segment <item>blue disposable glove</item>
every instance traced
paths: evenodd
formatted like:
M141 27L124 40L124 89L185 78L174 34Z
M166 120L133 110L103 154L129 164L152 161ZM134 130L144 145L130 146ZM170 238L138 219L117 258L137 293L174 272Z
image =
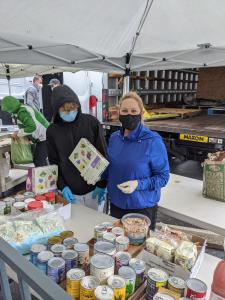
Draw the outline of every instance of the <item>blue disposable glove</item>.
M65 198L68 202L73 203L77 202L76 201L76 199L72 192L68 186L67 186L62 190L62 194L63 198Z
M102 202L106 200L106 190L107 192L106 188L100 188L96 186L95 190L93 191L92 196L93 199L97 199L98 201L99 206Z

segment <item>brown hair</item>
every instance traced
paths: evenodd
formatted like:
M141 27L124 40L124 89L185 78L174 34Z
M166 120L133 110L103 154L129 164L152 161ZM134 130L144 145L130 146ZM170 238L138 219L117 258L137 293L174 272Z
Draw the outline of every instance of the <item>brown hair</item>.
M143 102L140 96L135 92L131 92L133 91L129 92L123 95L120 101L120 108L122 104L122 102L126 99L131 98L135 100L137 103L140 109L141 113L140 112L141 116L143 115L145 110Z
M67 102L63 104L59 109L59 111L63 111L68 112L76 109L77 107L78 109L78 105L76 103L72 102Z

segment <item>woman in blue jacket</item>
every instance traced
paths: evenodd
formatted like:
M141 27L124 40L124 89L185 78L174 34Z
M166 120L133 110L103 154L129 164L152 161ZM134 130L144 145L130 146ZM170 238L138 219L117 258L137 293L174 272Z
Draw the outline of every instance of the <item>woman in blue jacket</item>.
M165 146L159 134L150 130L143 125L142 118L144 111L143 103L140 97L134 92L129 92L122 97L120 106L119 119L122 125L121 130L113 133L110 138L108 148L108 158L110 163L107 172L108 186L107 186L111 204L110 210L112 216L119 218L128 213L134 212L143 214L147 216L151 219L151 229L155 229L157 214L158 203L160 199L161 188L165 186L169 179L169 166L167 154Z

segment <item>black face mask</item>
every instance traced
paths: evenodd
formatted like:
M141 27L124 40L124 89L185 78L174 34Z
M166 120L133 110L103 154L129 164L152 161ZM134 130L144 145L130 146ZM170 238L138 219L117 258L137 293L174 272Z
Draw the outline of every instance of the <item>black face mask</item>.
M141 117L140 113L139 115L133 115L127 114L129 115L121 115L119 116L119 120L122 124L122 127L129 130L133 130L138 126L141 121Z

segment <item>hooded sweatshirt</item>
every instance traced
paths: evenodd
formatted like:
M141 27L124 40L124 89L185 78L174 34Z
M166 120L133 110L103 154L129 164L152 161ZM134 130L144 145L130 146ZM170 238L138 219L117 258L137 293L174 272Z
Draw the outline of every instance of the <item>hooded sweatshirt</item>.
M165 146L160 135L146 128L142 123L137 128L130 132L127 137L124 136L122 129L113 133L110 138L108 148L108 159L110 163L108 168L103 177L108 180L108 185L107 187L111 202L116 206L122 209L140 209L154 207L159 201L161 188L165 186L169 179L169 166L167 154ZM125 194L120 191L117 185L130 180L138 180L138 188L131 194Z
M47 139L48 157L50 163L58 165L59 169L58 187L61 191L67 185L75 195L84 195L95 189L95 186L87 184L80 175L79 171L77 169L69 159L69 157L80 140L82 138L86 138L102 154L106 157L106 145L103 133L103 131L99 122L96 118L90 115L84 114L81 112L80 103L77 95L68 86L64 85L53 88L52 96L53 122L49 127L47 131ZM76 119L72 122L64 122L59 115L58 111L61 106L67 102L71 102L77 104L79 107ZM100 182L97 184L99 187L104 186L104 182Z
M48 128L49 124L47 120L45 118L40 112L33 108L27 105L23 105L15 98L11 96L8 96L4 97L1 104L2 110L3 111L10 113L14 119L15 119L17 124L20 129L18 133L18 136L29 136L34 142L38 142L45 141L46 139L46 129Z

